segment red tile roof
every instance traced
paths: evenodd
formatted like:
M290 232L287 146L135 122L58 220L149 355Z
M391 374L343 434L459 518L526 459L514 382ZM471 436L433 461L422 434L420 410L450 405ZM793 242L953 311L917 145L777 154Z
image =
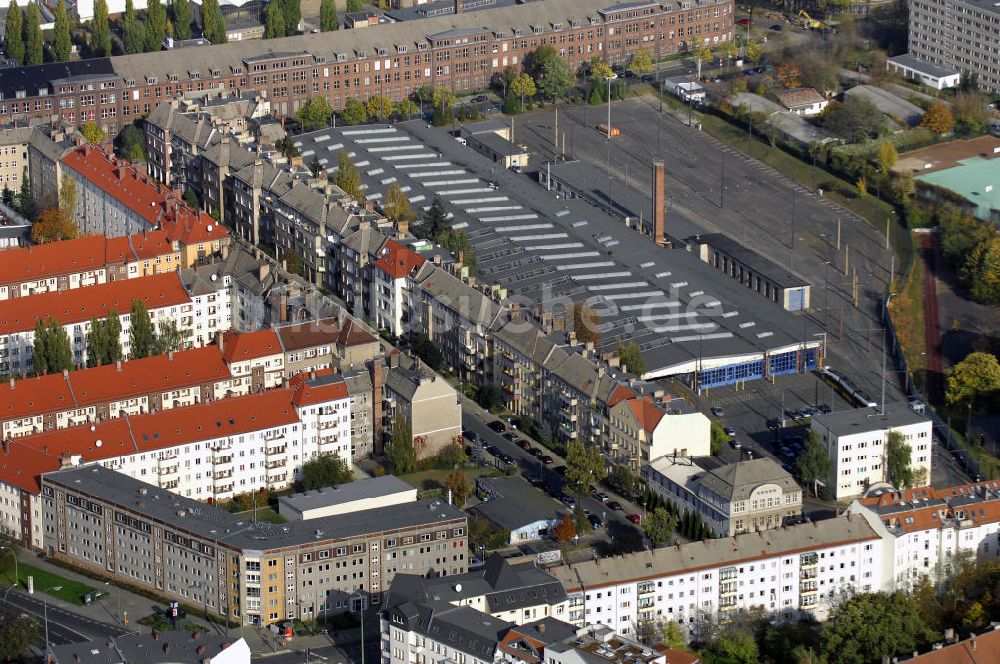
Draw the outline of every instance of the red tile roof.
M327 368L308 373L304 372L296 375L289 381L289 385L293 390L293 403L297 406L301 407L334 400L339 400L348 398L347 386L343 379L335 375L332 369ZM329 376L336 377L323 380L315 380Z
M104 236L92 235L64 241L17 249L9 249L3 252L3 259L0 263L0 283L10 284L73 273L100 268L106 265L105 240Z
M188 244L221 239L228 236L228 231L203 211L193 210L170 189L152 181L141 171L125 160L117 158L92 145L84 145L63 156L62 162L127 207L147 222L151 228L163 227L170 238Z
M226 332L223 337L223 351L222 356L227 364L281 354L283 350L277 334L274 329L264 329L252 332Z
M0 420L8 420L75 407L75 401L67 379L61 372L19 381L10 381L0 385Z
M971 638L949 646L920 655L906 661L913 664L1000 664L1000 631L994 630Z
M425 259L413 250L400 244L390 238L380 250L378 259L374 263L375 267L383 271L393 279L403 278L424 264Z
M636 398L636 394L630 389L624 385L619 383L615 387L609 396L607 404L609 408L614 406L624 400Z
M660 421L665 415L664 411L657 406L651 397L648 395L642 398L636 398L628 400L627 403L640 425L648 432L653 432Z
M39 319L51 317L63 325L88 321L93 317L104 318L113 310L121 314L128 313L134 300L141 300L148 309L152 309L189 303L190 299L177 273L166 273L133 279L121 280L88 287L13 299L0 302L0 335L32 330Z
M699 664L701 661L700 657L687 651L675 648L671 648L663 645L656 645L653 649L666 656L666 664Z
M229 398L180 408L163 410L154 413L106 420L95 425L86 425L49 431L16 439L19 444L56 456L81 456L84 463L125 455L159 450L199 441L241 434L294 423L299 420L291 402L292 392L291 388L279 388L246 396Z
M797 107L818 104L826 101L826 98L814 88L798 88L776 93L776 96L780 103L791 110Z
M61 463L58 457L43 452L28 445L13 440L3 442L0 451L0 482L17 487L32 494L38 495L40 491L40 477L43 473L56 471L60 469Z
M115 364L69 372L66 376L60 373L0 384L0 421L21 418L162 392L228 379L232 377L227 365L223 362L217 346L209 346L174 352L172 356L162 355L122 362L120 368Z
M99 235L84 236L76 239L5 251L0 266L0 283L11 284L58 276L101 268L108 265L129 262L139 259L148 259L174 252L165 230L155 230L126 237L105 238Z

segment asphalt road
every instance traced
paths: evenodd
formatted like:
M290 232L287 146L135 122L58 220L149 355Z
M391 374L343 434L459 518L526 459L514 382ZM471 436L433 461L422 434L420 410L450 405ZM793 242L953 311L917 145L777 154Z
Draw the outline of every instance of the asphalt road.
M46 618L47 614L49 642L55 645L60 645L104 638L110 635L122 635L131 631L118 626L90 619L78 614L50 605L46 608L44 603L35 596L30 596L14 591L4 591L3 610L17 613L27 613L38 619L44 640Z

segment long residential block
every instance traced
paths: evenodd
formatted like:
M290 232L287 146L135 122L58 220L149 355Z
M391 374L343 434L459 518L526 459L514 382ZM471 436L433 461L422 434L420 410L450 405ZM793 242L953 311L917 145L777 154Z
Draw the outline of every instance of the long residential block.
M352 604L376 602L398 572L424 574L433 569L440 576L467 572L467 518L463 512L441 500L423 501L283 524L256 523L251 519L177 495L112 470L94 465L44 474L41 488L45 527L44 548L50 556L116 582L130 584L244 624L269 624L291 619L312 620L347 610Z
M880 591L890 580L883 577L884 542L866 520L855 516L703 541L557 567L548 571L565 586L569 600L568 622L578 625L604 624L625 634L633 633L636 624L659 619L676 622L694 630L704 620L719 620L739 609L759 608L785 619L809 616L822 620L836 603L854 593Z
M217 333L228 330L231 323L231 304L228 292L229 276L223 276L218 282L218 290L205 293L188 294L177 273L167 273L140 278L106 283L71 291L54 292L0 302L0 373L25 374L34 370L32 353L36 321L52 318L66 330L77 365L84 365L87 361L87 336L93 318L104 319L113 311L120 316L122 330L119 341L124 354L130 355L130 311L134 300L143 303L156 330L166 321L172 320L185 338L185 345L202 346L210 342Z
M6 69L0 72L0 122L7 125L17 120L58 118L73 124L93 120L112 135L130 121L152 113L157 100L173 98L187 92L221 88L234 93L256 92L268 96L274 115L293 115L311 96L324 95L337 110L348 100L384 95L397 102L423 85L444 86L459 93L488 88L492 77L508 66L517 66L541 44L551 45L573 72L596 56L611 63L625 65L636 51L645 47L655 59L729 41L733 35L733 2L634 2L611 4L606 0L550 0L377 26L377 30L353 30L228 44L171 51L169 58L158 52Z

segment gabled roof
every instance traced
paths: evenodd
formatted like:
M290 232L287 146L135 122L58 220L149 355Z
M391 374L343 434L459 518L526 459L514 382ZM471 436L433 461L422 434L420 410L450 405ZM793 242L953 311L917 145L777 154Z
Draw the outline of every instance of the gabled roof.
M176 273L164 273L134 279L120 280L88 287L13 299L0 302L0 335L32 330L38 320L51 317L63 325L84 322L94 317L103 319L112 311L122 314L128 313L134 300L142 301L148 310L185 304L191 301Z
M402 245L393 239L389 239L380 250L378 258L373 265L393 279L402 279L424 264L425 259L416 252L409 248Z
M65 241L5 250L0 265L0 283L9 284L79 272L100 268L106 266L105 240L104 236L93 235Z
M609 408L613 407L622 401L636 398L636 394L630 389L624 385L619 383L614 387L609 396L607 401L607 405Z
M223 335L223 351L222 356L227 364L276 355L283 355L283 350L278 335L274 329L263 329L252 332L228 332Z
M657 406L651 396L647 395L641 398L635 398L627 400L626 402L640 426L647 432L652 433L661 420L665 416L665 412Z
M347 348L355 346L373 343L378 343L378 338L365 329L361 324L352 318L347 318L337 337L337 345Z
M228 237L228 231L205 212L193 210L170 189L149 179L144 173L127 161L108 154L101 149L88 144L71 151L62 158L62 163L130 209L135 214L145 220L149 227L165 229L169 238L187 244L218 240Z
M126 455L159 450L194 442L247 433L298 422L298 417L292 405L292 390L287 387L272 390L140 415L109 419L99 423L53 430L17 439L21 444L55 456L81 456L84 463Z
M76 401L69 383L68 374L56 373L18 381L14 380L0 384L0 420L16 419L53 411L76 407Z
M809 87L807 88L798 88L776 93L777 100L788 109L793 110L798 107L814 105L826 101L826 98L814 88Z
M334 344L340 331L337 319L332 317L314 320L282 326L274 329L285 352Z
M13 486L35 495L40 494L40 476L44 473L59 470L61 463L57 456L45 453L28 445L22 444L18 439L3 441L0 450L0 482Z
M349 397L346 383L342 377L336 374L330 369L315 371L312 375L306 373L298 374L289 381L289 385L293 389L292 402L298 407L338 400L343 400Z
M779 484L784 492L801 490L792 476L775 461L767 456L753 459L727 464L707 471L698 481L702 486L707 488L725 500L738 501L747 499L754 489L763 484Z

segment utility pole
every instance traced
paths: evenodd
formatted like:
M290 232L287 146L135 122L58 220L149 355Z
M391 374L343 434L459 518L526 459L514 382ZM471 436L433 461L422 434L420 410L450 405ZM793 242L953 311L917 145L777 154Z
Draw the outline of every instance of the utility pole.
M838 252L841 247L841 220L839 216L837 218L837 223L836 248Z
M558 114L558 107L555 108L554 125L554 142L553 146L554 154L558 154L559 144Z

